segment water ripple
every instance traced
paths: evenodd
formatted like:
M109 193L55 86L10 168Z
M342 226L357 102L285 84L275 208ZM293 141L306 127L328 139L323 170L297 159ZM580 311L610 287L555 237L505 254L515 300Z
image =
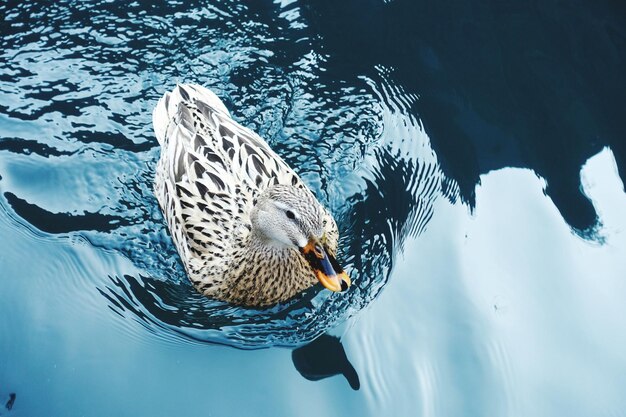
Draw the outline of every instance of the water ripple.
M8 29L1 42L4 66L0 80L1 188L5 204L21 223L47 233L50 239L80 236L97 248L117 251L133 263L140 273L110 273L107 280L75 285L95 286L116 319L136 321L151 334L166 340L222 343L244 348L303 344L364 308L381 292L405 238L423 232L433 214L432 202L440 196L455 200L458 188L442 175L421 124L409 111L418 99L395 83L393 70L380 66L375 73L344 80L326 71L324 50L294 6L283 4L275 9L226 1L217 6L197 2L156 6L147 2L108 5L104 12L96 4L67 1L54 4L20 4L7 15ZM263 311L231 306L199 296L188 283L152 192L153 171L159 150L151 130L151 111L157 99L179 80L205 84L222 96L236 119L260 133L303 178L336 215L342 234L339 256L355 284L347 294L332 295L316 287L285 304ZM41 23L36 27L23 24L34 18Z

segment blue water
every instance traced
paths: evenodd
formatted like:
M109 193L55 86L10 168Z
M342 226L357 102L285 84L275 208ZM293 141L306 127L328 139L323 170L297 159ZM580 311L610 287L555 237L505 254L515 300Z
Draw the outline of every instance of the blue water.
M169 3L90 1L0 3L0 334L0 415L15 416L349 416L626 416L626 199L623 177L626 166L626 108L626 11L612 2L588 4L441 1L431 5L412 1L276 1L240 2L224 0ZM220 94L236 120L260 133L301 176L336 216L342 234L339 257L355 283L347 294L334 294L314 288L293 301L262 311L231 306L196 295L185 275L152 192L153 173L159 150L151 129L151 112L158 98L178 82L200 83Z

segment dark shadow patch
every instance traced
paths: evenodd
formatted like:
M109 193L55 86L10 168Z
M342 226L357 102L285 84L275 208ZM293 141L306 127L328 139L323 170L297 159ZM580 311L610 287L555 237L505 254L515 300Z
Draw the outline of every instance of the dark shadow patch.
M38 141L25 139L15 137L13 138L3 138L0 142L0 151L4 150L15 153L29 155L33 153L47 158L51 156L57 157L60 156L72 155L72 152L62 151Z
M324 334L305 346L296 349L292 351L292 359L295 367L302 376L307 379L312 381L316 381L337 375L343 375L346 379L353 390L359 390L360 384L358 374L348 359L344 349L339 338Z
M34 204L29 203L10 192L5 192L4 195L7 201L16 214L38 229L48 233L65 233L83 230L89 230L107 232L121 227L130 225L129 221L122 217L97 213L72 214L68 213L52 213Z
M9 396L9 398L6 404L5 403L5 408L10 411L13 407L16 399L16 394L14 393L10 393Z
M107 144L115 148L138 153L147 151L159 145L155 140L150 140L138 143L134 142L121 133L106 131L107 132L98 131L94 132L85 130L81 130L72 133L71 136L82 143L98 143Z
M23 108L12 110L7 106L0 105L0 111L12 118L27 121L34 121L49 113L58 112L66 116L81 116L85 108L99 104L95 99L87 97L88 98L68 98L61 100L53 100L47 105L29 112L22 112Z
M530 168L547 181L546 193L554 202L566 222L580 233L596 226L598 218L592 203L580 189L580 170L585 161L608 145L614 154L622 180L626 184L626 109L624 102L626 87L626 8L619 2L579 2L563 4L556 0L548 0L538 3L484 0L469 3L459 0L449 0L427 3L404 0L389 2L369 2L366 8L359 0L313 0L301 8L311 30L318 34L328 57L325 70L337 77L349 80L361 76L379 78L377 67L393 68L388 77L406 91L420 97L408 110L422 121L445 174L458 182L461 199L473 207L475 203L475 189L483 174L506 167Z

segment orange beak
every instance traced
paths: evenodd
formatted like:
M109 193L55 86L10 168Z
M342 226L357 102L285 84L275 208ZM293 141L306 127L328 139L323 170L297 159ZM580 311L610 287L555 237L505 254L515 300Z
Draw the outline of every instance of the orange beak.
M351 280L343 269L339 265L333 256L328 253L322 244L315 239L310 239L306 246L300 249L305 258L308 262L313 270L317 278L324 287L332 291L337 292L347 290L351 284Z

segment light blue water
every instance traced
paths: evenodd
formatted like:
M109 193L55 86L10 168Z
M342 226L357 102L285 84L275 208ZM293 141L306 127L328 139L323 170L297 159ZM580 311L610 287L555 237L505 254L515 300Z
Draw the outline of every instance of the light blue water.
M472 70L486 64L469 63L463 77L449 58L465 50L411 24L415 19L446 20L449 14L400 1L336 7L324 2L198 2L169 4L70 1L53 4L1 4L0 135L0 416L204 415L219 416L621 416L626 408L626 196L620 175L624 135L611 136L616 122L580 86L595 83L577 63L537 46L559 70L573 67L584 82L559 85L542 96L524 95L525 84L492 89ZM316 288L293 302L265 311L244 309L201 298L188 283L152 192L153 172L159 150L151 130L151 112L158 98L178 82L202 83L220 94L236 119L260 133L300 174L337 217L342 235L340 256L355 284L347 294L331 294ZM547 119L578 123L580 135L544 138L536 129L552 132L550 122L519 128L509 122L514 109L529 121L539 121L547 108L554 113ZM597 63L609 55L622 33L606 20L607 39L596 41L586 23L574 26L583 46L597 41ZM477 11L466 21L487 26L513 16L505 13ZM526 21L548 31L549 24L524 9ZM577 6L568 16L595 16L602 11ZM493 91L508 91L516 106L503 105ZM541 81L552 80L552 65L534 75ZM594 95L610 99L599 83ZM366 49L353 38L373 40ZM605 66L607 81L617 67ZM563 97L579 97L567 108ZM599 111L571 119L592 107Z

